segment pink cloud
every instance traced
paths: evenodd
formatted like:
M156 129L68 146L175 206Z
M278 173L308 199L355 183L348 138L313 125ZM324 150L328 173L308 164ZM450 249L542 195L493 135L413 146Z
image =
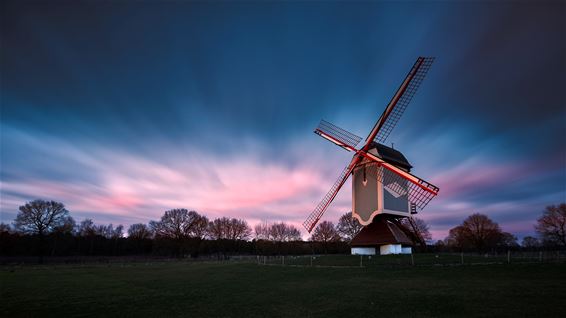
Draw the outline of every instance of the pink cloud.
M432 183L438 185L441 189L440 195L446 199L451 199L458 196L497 187L505 187L511 184L524 182L527 187L528 179L534 176L543 176L554 171L563 171L563 159L560 154L555 157L526 161L496 161L492 158L478 157L471 158L455 166L443 170L432 178Z
M183 207L196 210L212 218L222 216L246 218L258 210L280 213L282 220L288 217L301 218L306 217L316 202L312 200L313 193L327 184L320 172L308 166L289 167L283 164L265 162L253 156L245 156L223 159L217 157L200 154L198 159L193 158L179 159L167 164L113 151L98 150L93 152L88 165L96 172L98 181L94 183L88 183L75 180L53 180L28 178L24 181L2 182L3 199L1 205L2 211L17 211L17 207L26 201L21 198L11 197L10 192L30 199L37 198L53 199L63 201L69 210L84 215L94 212L111 216L131 216L137 220L141 217L148 219L158 219L166 209Z
M524 165L520 163L494 163L477 159L471 159L456 166L443 171L432 179L433 183L442 188L440 193L444 198L454 197L464 193L468 193L479 189L483 189L508 182L512 182L524 175Z
M332 185L339 172L340 161L348 162L349 154L345 153L326 157L324 152L309 152L309 157L303 157L305 144L298 143L289 148L289 157L297 156L299 164L291 165L284 160L266 160L258 154L264 153L254 145L244 149L238 154L224 157L217 154L193 152L189 155L181 151L165 153L165 159L153 159L102 147L76 145L60 140L49 140L49 145L59 150L55 153L45 148L46 155L54 156L52 162L67 160L79 163L94 177L90 180L66 178L62 179L42 178L25 171L18 171L22 178L1 182L2 198L0 205L3 221L11 222L19 205L36 198L53 199L64 202L73 215L95 218L95 222L106 223L110 220L129 220L133 223L158 219L165 210L182 207L195 210L212 218L224 216L243 218L253 225L263 221L284 221L301 228L304 220ZM475 157L439 173L432 181L441 188L440 193L418 217L430 221L434 239L444 239L450 228L457 225L468 215L474 212L486 213L500 222L505 230L508 223L514 229L526 231L533 226L531 222L509 222L508 216L524 208L521 203L506 201L479 205L464 199L469 195L502 187L511 182L519 182L532 175L540 173L541 162L494 162ZM348 181L322 219L336 222L342 214L351 210L351 185ZM22 139L31 146L41 149L46 144L30 138ZM79 170L76 175L83 175Z

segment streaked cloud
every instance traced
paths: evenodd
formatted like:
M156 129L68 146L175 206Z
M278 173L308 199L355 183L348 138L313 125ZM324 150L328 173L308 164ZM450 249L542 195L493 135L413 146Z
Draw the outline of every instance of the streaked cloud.
M419 216L430 222L436 240L474 211L487 214L507 230L521 235L533 233L532 224L545 206L566 200L566 96L562 93L566 83L564 4L558 2L535 6L523 3L344 3L312 2L290 3L211 3L189 2L113 4L111 10L100 10L96 2L70 5L42 4L17 1L8 2L3 13L1 69L2 99L0 122L0 209L2 222L11 222L20 204L39 197L63 201L77 219L89 217L96 221L129 224L158 218L166 209L181 207L194 209L211 217L225 216L246 218L252 225L263 220L290 222L298 226L327 191L352 155L311 134L321 117L362 136L368 133L417 55L434 55L438 59L390 139L415 167L414 173L440 186L440 194ZM347 184L324 217L333 221L351 209L351 189Z

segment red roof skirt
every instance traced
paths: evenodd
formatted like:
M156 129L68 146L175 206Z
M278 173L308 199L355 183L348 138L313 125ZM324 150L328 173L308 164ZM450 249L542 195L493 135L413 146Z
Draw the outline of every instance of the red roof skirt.
M393 222L386 217L377 216L370 225L366 226L355 236L351 242L351 246L375 246L391 244L413 245L414 244L410 237L405 233L410 233L408 229L405 228L397 222Z

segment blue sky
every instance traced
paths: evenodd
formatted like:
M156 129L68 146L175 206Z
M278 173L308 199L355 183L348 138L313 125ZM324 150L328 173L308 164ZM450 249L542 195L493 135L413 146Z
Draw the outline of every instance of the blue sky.
M50 2L5 1L2 5L1 38L1 138L0 166L1 222L11 222L19 206L35 197L63 201L76 219L91 218L98 223L129 224L157 219L166 209L185 207L213 217L230 216L246 218L252 224L262 221L284 221L299 225L324 195L351 156L312 133L321 117L365 137L418 56L436 56L436 61L389 140L405 154L414 167L414 173L440 186L440 193L419 216L430 223L435 239L440 239L472 212L484 213L518 236L534 233L532 225L546 205L566 202L566 4L558 2L517 3L385 2L358 3L314 2L267 3L263 2L230 3L131 1L118 2ZM324 218L334 221L350 208L351 191L346 186Z

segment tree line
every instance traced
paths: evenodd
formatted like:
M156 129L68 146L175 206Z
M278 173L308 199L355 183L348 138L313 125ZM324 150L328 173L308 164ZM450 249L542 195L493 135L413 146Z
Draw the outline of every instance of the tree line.
M89 218L77 223L62 203L54 201L34 200L19 207L18 213L12 225L0 222L0 256L25 256L38 255L41 262L45 256L116 256L139 255L174 257L188 257L211 256L224 258L236 254L252 254L272 255L279 254L346 253L349 246L342 240L334 240L322 243L315 241L303 241L300 230L292 225L281 222L258 224L252 229L245 219L222 217L210 220L204 215L185 209L174 209L166 211L158 220L130 225L127 230L121 225L104 225L96 224ZM314 233L321 233L320 229Z
M308 241L303 241L300 230L293 225L282 222L263 222L251 228L244 219L222 217L210 220L204 215L185 209L166 210L159 220L151 221L147 224L142 223L132 224L126 231L122 225L99 225L88 219L76 222L62 203L54 201L34 200L19 207L19 211L12 225L0 223L0 256L39 256L41 261L44 256L113 255L141 255L187 257L211 256L222 257L237 254L259 254L263 255L294 254L348 253L350 240L363 228L350 212L341 216L336 225L329 221L323 221L316 227ZM430 251L465 251L486 252L512 248L566 248L566 203L547 207L537 222L536 231L539 237L526 236L519 246L516 236L501 230L500 226L484 214L472 214L459 225L450 230L448 237L433 244L428 224L422 219L414 218L414 226L410 226L406 219L400 220L417 236L426 241Z
M548 206L543 211L541 216L538 218L534 229L538 237L530 236L525 236L519 245L517 237L510 233L503 231L498 224L485 215L476 213L469 216L459 225L451 229L448 236L443 240L439 240L433 246L438 250L487 252L508 249L516 249L521 248L526 250L549 249L562 249L566 248L566 202L561 204Z

